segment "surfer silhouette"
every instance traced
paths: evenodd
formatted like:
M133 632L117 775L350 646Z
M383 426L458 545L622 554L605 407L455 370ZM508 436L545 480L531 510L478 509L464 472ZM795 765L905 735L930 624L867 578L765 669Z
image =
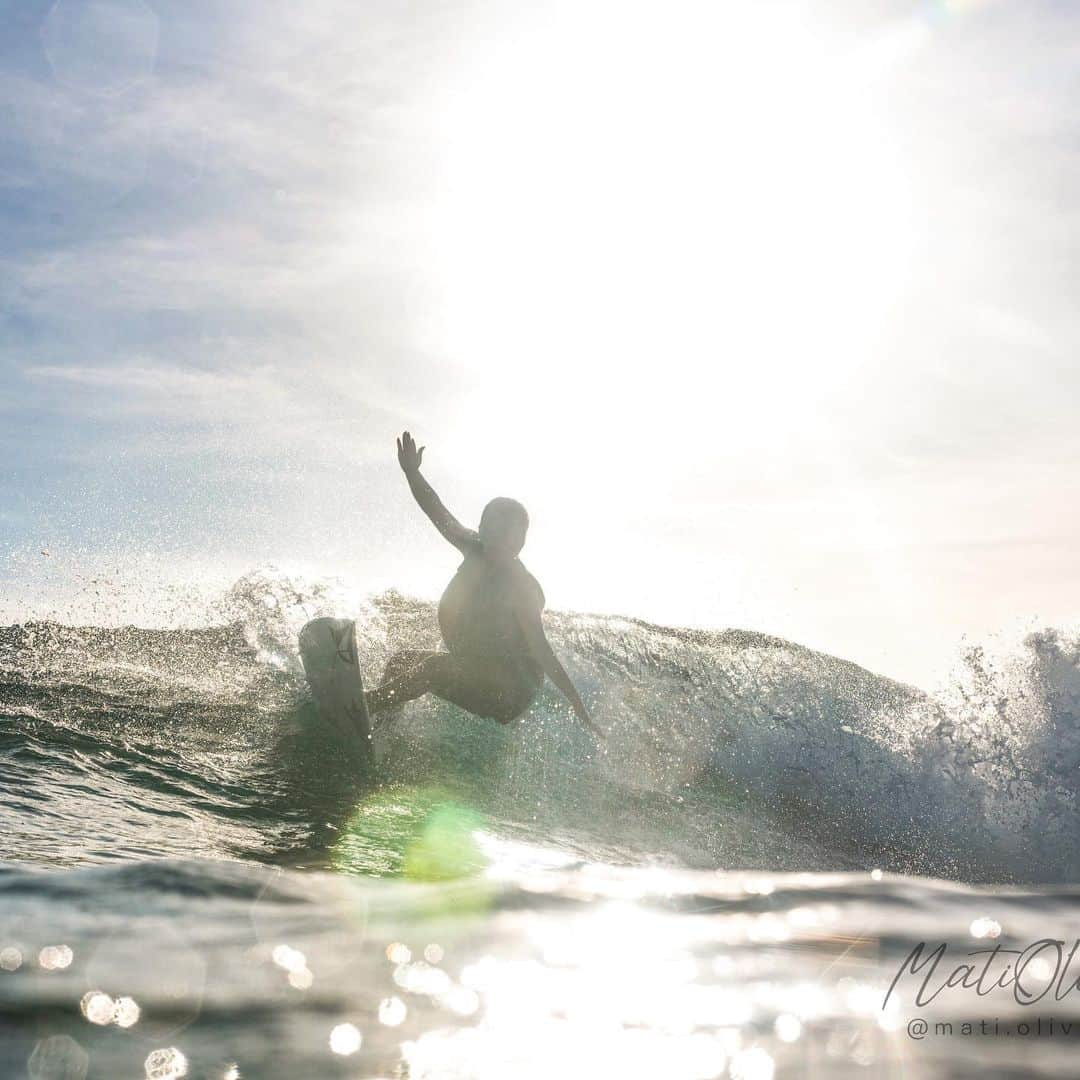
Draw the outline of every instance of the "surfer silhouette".
M483 510L478 530L466 529L447 509L420 471L424 447L418 447L408 430L397 441L398 460L415 499L444 538L460 551L464 559L442 596L438 610L439 626L448 651L400 650L389 659L382 684L365 696L371 714L430 692L477 715L505 724L519 717L534 701L547 675L568 700L580 721L602 739L603 735L592 722L585 705L547 639L541 615L545 602L542 588L517 557L524 544L529 521L525 507L512 498L494 498Z

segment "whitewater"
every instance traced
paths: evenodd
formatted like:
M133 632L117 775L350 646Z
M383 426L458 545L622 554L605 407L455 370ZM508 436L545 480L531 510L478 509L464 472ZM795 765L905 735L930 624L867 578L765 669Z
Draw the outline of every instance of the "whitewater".
M914 997L922 976L906 974L886 1001L888 985L920 942L966 952L1080 938L1080 636L1064 628L1033 631L1005 657L970 646L948 688L929 694L779 638L747 631L668 628L630 617L555 611L544 617L552 642L608 739L598 747L550 686L521 721L505 728L424 699L378 717L369 771L319 736L295 641L300 626L320 614L356 618L363 678L373 686L394 649L438 647L434 605L390 591L348 601L328 585L265 569L241 577L197 624L85 625L36 617L0 628L0 1075L44 1077L239 1077L774 1076L1061 1074L1080 1035L1080 992L1023 1001L1005 987L983 996L959 984L922 1005ZM1051 980L1052 949L1037 955L1025 978ZM998 1026L962 1035L964 1023Z

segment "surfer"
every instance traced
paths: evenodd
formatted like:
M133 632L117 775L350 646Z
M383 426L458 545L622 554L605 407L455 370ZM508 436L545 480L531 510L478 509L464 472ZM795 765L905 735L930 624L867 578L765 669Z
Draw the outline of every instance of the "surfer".
M447 651L399 650L388 661L383 684L366 695L367 709L372 713L413 699L430 692L477 715L506 724L520 716L536 698L546 673L567 699L580 721L602 739L603 735L592 722L585 705L547 639L540 616L546 601L541 587L517 557L524 544L529 521L525 507L512 498L494 498L483 510L478 530L467 529L449 512L420 471L424 447L418 448L408 430L397 441L398 460L416 500L443 537L462 553L464 560L439 601L438 620Z

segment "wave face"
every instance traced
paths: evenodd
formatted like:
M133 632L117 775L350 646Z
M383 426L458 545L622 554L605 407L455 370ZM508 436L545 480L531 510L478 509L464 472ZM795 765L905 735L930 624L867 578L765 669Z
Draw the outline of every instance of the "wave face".
M390 593L342 606L333 589L262 570L241 578L217 606L217 625L183 629L73 627L44 621L0 629L0 775L7 860L62 867L128 858L224 856L394 875L402 869L413 828L444 802L469 809L508 835L605 861L770 870L884 869L972 881L1051 882L1080 878L1080 641L1059 630L1031 634L1013 656L995 665L977 648L967 653L954 687L934 698L836 659L763 634L667 629L635 619L566 613L547 616L553 643L610 739L600 752L550 686L524 719L506 730L429 699L388 714L374 730L375 775L354 776L341 755L311 735L312 708L296 652L296 633L306 620L323 614L356 616L365 682L375 684L391 650L438 645L434 606Z
M935 697L765 634L667 629L633 619L566 613L548 616L553 641L609 738L601 752L552 691L507 729L428 699L381 717L366 770L321 733L295 650L298 629L316 615L355 615L366 681L374 684L393 649L437 645L434 606L391 593L364 599L264 570L247 575L189 626L158 629L23 621L0 632L0 1075L96 1080L114 1076L483 1078L617 1075L642 1078L828 1076L1070 1075L1080 1022L1077 962L1036 945L1029 990L1065 985L1030 1009L1004 983L988 998L947 980L983 942L1021 954L1042 940L1080 940L1077 885L1078 875L1078 639L1060 630L1033 634L1001 659L969 649L949 690ZM951 958L927 976L931 1001L917 1000L926 970L902 972L923 942Z

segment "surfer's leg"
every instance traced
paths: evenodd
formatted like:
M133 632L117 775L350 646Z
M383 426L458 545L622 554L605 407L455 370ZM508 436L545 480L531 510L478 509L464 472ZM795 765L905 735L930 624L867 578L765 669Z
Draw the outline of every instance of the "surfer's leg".
M430 650L402 649L394 652L387 661L380 685L392 682L420 664L435 653Z
M429 650L402 649L391 654L385 666L380 684L377 690L366 693L366 701L369 713L373 717L372 726L373 730L386 720L400 713L400 706L410 698L404 694L400 695L390 689L397 681L424 662L429 657L436 654ZM376 720L375 713L380 714Z
M367 709L372 713L407 702L434 690L435 686L444 684L450 675L447 669L452 659L449 653L411 651L416 662L406 665L404 651L393 656L387 666L384 682L366 695Z
M448 652L427 653L421 662L397 678L383 684L367 694L367 705L370 713L414 699L429 692L477 715L507 723L525 711L535 695L535 688L520 687L488 670L478 671L475 664L466 663Z

